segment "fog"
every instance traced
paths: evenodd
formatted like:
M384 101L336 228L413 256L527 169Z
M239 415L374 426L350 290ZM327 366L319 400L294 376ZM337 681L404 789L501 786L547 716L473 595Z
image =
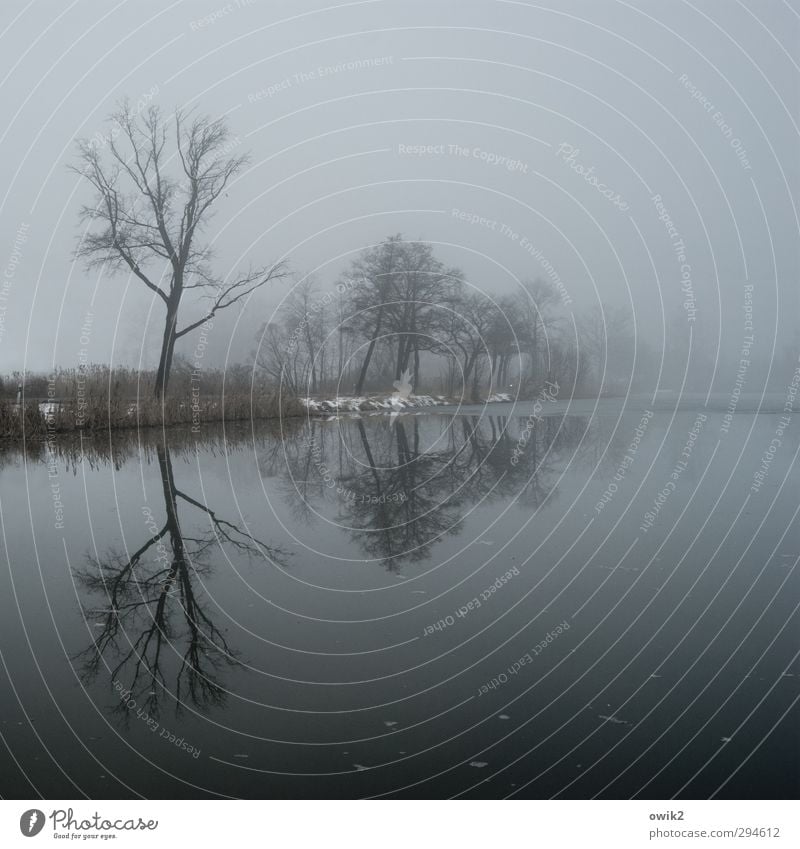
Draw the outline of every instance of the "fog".
M207 233L220 271L285 259L301 274L313 272L324 288L336 281L359 251L393 234L429 242L442 262L462 269L467 284L494 297L538 276L560 288L566 321L599 303L629 310L638 336L666 357L661 386L678 389L687 365L684 349L692 328L696 366L729 387L745 335L754 335L748 379L757 388L772 370L784 384L796 354L798 301L797 132L797 12L788 4L726 4L726 31L714 21L720 4L555 2L548 8L518 2L358 2L340 3L228 2L90 4L6 3L2 75L7 117L2 134L3 321L0 338L3 372L75 366L82 350L89 361L153 367L163 326L162 307L132 275L88 271L72 257L81 235L76 212L92 195L68 166L75 164L77 137L103 139L109 115L122 97L171 112L176 106L227 119L239 153L249 152L252 160L218 202ZM220 315L209 338L206 365L249 360L257 331L292 289L287 280L254 293L243 310ZM752 285L752 326L745 327L747 285ZM183 306L189 318L203 312L188 294ZM194 342L187 336L177 350L191 353Z
M642 846L644 837L787 835L799 786L800 529L799 136L799 0L342 0L6 0L0 6L0 81L5 107L0 136L0 518L6 562L0 570L0 800L61 800L51 814L10 801L12 831L69 838L113 838L132 799L152 830L202 829L200 847L264 829L248 811L199 816L152 799L272 799L271 835L298 834L293 798L651 800L630 818L577 811L536 807L537 836L571 835L566 845ZM516 842L531 819L443 817L405 817L426 843ZM373 843L380 824L332 806L302 822L304 842Z

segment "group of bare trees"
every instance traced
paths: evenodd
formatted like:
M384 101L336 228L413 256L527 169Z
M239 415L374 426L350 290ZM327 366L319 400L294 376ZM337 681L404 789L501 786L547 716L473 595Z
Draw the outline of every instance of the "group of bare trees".
M362 251L332 291L325 291L310 277L301 278L259 335L255 362L262 375L290 395L315 395L321 391L360 395L366 391L385 392L402 379L418 394L424 391L475 401L488 393L505 392L531 398L546 380L557 380L575 390L602 391L606 363L626 359L631 326L623 312L590 313L577 326L561 309L557 291L540 279L502 295L489 294L495 288L465 281L461 270L444 265L429 244L394 235ZM202 235L214 205L245 166L247 157L229 154L234 145L224 122L181 112L165 117L155 106L138 113L125 104L112 118L114 130L101 147L94 141L81 143L77 171L94 189L94 199L80 210L86 227L76 253L91 267L99 267L108 273L125 272L145 286L164 307L164 330L154 386L155 399L163 401L176 358L176 342L228 308L245 303L254 290L289 274L283 261L220 275L212 269L212 254ZM178 326L185 293L196 290L195 317Z
M425 389L475 400L486 387L547 378L555 362L549 339L560 324L555 291L539 280L514 294L495 298L466 283L461 270L447 266L436 257L431 245L394 235L362 251L332 291L325 291L311 276L299 280L281 306L259 332L256 360L258 367L293 394L314 395L322 391L360 395L366 390L384 391L406 374L417 393Z
M492 393L505 392L521 397L533 397L548 380L588 393L610 386L607 371L629 375L633 344L630 321L624 309L598 309L587 312L577 323L562 309L558 291L541 279L520 284L512 293L494 294L466 281L461 270L447 266L435 256L432 245L394 235L360 253L334 288L327 290L311 277L300 278L257 336L256 367L291 394L316 396L321 393L361 396L365 391L386 392L405 375L417 394L426 392L475 402Z

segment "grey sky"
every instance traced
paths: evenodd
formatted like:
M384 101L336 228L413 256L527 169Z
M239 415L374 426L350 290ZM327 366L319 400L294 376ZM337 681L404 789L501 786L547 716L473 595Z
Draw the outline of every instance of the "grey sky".
M163 309L134 279L89 275L70 258L78 235L77 208L90 196L67 169L75 154L74 138L104 131L104 120L121 96L148 97L165 109L190 105L214 116L225 114L253 163L221 201L208 232L222 269L287 257L298 270L316 270L321 282L333 281L355 251L396 231L438 243L440 256L464 269L470 283L492 293L513 288L517 279L558 274L576 310L595 301L634 305L638 329L659 345L662 300L668 324L684 316L680 266L690 265L689 282L703 334L724 323L726 351L735 351L742 338L744 284L753 283L756 345L763 353L792 341L798 314L798 150L798 4L778 2L546 2L373 0L347 3L293 2L32 2L5 1L0 12L0 69L5 119L0 136L4 164L0 212L4 274L0 296L0 370L76 365L86 313L93 312L88 359L136 364L142 346L147 366L156 359ZM252 348L255 331L289 288L283 283L214 325L208 363L244 357ZM685 243L685 264L676 258L679 239ZM470 224L452 210L486 220ZM418 156L405 147L433 146ZM595 174L610 200L588 178ZM187 315L200 313L187 299ZM26 224L25 242L14 234Z

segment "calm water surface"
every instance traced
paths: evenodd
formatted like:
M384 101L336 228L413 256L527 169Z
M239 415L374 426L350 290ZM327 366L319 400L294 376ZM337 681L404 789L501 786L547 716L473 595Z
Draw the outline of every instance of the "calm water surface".
M531 417L532 407L320 420L166 435L157 432L4 451L0 471L3 543L0 576L0 733L0 793L7 797L364 797L708 797L796 797L798 790L798 563L800 544L796 472L797 429L774 414L737 414L727 431L721 413L621 411L606 405L579 415Z

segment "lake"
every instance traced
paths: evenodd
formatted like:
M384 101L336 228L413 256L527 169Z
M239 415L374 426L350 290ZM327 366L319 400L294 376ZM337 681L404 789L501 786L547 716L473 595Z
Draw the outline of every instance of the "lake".
M798 661L798 431L791 415L702 409L663 410L605 400L566 410L507 404L387 415L344 416L182 432L150 431L5 449L0 457L3 563L0 573L1 727L0 792L4 797L95 798L282 797L795 798L798 791L800 665Z

